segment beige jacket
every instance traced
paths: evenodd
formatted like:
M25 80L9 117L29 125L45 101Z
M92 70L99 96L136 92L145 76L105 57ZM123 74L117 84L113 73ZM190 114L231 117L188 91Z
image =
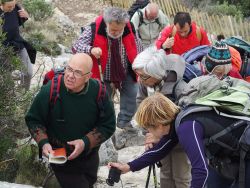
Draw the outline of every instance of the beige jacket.
M143 24L142 22L140 26L140 16L138 12L135 12L135 13L132 18L131 21L134 25L136 31L137 30L141 38L144 49L150 45L151 44L153 44L156 39L157 39L160 32L164 27L169 25L169 20L167 16L160 10L159 9L159 14L158 18L160 25L154 20L155 21L150 21L145 18L145 8L142 9L138 9L143 13Z

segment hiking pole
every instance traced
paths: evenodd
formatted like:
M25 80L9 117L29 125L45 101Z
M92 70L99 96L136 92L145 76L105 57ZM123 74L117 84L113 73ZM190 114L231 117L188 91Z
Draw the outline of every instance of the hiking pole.
M148 188L150 178L151 170L152 166L149 166L148 174L147 177L146 184L145 188Z
M99 57L97 60L97 61L100 74L100 78L102 82L104 82L102 70L100 59Z
M157 178L156 173L155 164L153 164L153 179L155 188L157 188Z

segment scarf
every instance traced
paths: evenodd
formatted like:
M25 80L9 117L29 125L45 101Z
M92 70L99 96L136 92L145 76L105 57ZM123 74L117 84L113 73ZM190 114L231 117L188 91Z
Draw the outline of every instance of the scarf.
M123 66L121 61L121 57L119 43L119 39L111 39L111 45L110 50L111 54L110 69L110 73L111 73L110 77L110 81L114 84L115 88L121 89L121 82L125 80L126 76L126 72L124 67Z

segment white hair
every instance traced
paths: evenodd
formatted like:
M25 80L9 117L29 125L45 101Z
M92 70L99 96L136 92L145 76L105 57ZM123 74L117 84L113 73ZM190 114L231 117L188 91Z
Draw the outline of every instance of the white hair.
M219 65L215 66L213 70L210 72L212 73L216 72L216 70L221 72L222 70L223 72L221 74L227 75L230 71L232 68L232 64L227 64L223 65Z
M114 21L118 23L128 23L129 21L129 16L126 10L116 7L109 7L105 9L103 13L103 18L105 22L106 23L110 23Z
M142 69L145 73L146 74L153 77L157 79L161 79L165 76L166 70L165 66L163 65L166 65L167 57L167 56L164 50L160 49L159 50L154 46L153 46L146 48L144 51L137 55L132 65L133 70L140 69Z

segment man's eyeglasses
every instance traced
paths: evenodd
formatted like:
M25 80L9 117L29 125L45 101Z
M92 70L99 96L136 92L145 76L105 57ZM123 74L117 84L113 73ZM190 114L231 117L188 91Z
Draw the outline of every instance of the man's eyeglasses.
M140 79L144 81L148 80L151 76L147 76L149 75L145 76L147 75L136 74L140 77Z
M76 78L80 78L90 73L91 72L83 73L79 70L75 70L69 66L66 66L65 69L65 71L69 73L73 73L73 74Z

